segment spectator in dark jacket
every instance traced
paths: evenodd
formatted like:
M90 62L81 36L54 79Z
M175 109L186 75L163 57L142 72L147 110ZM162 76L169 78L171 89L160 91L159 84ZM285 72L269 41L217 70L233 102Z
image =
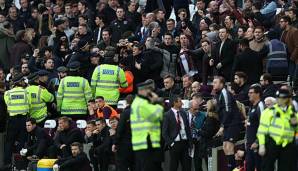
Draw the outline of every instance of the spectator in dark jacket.
M271 75L268 73L263 74L260 78L260 83L262 87L263 91L262 100L263 100L268 97L275 97L275 96L277 89L277 88L273 83Z
M52 145L53 142L50 136L46 134L46 132L40 127L36 125L36 120L32 118L28 118L26 122L26 127L28 134L27 143L26 141L25 149L27 149L26 157L27 156L35 156L40 159L46 155L47 155L47 151L49 146Z
M92 171L92 168L90 167L90 163L88 158L86 154L83 151L83 146L82 144L78 142L75 142L71 144L71 148L72 156L67 157L59 159L56 161L54 166L52 167L55 168L59 168L59 171Z
M228 38L229 35L226 28L221 28L219 31L219 36L221 40L222 41L215 45L215 65L219 75L224 76L224 78L228 81L230 81L232 77L232 70L234 58L234 56L236 52L236 47L232 40Z
M164 88L161 89L157 91L157 92L160 98L161 97L165 99L169 99L168 100L175 96L179 96L180 92L179 86L178 88L175 84L175 82L174 77L171 75L166 75L163 79Z
M67 157L71 156L70 149L71 151L71 149L70 145L74 142L79 142L83 143L84 141L84 136L82 132L79 129L75 128L71 128L71 119L67 117L64 116L58 119L58 127L57 131L58 131L54 139L54 144L56 148L57 152L62 154L62 157Z
M247 74L247 83L250 84L256 83L258 82L263 70L262 59L258 52L252 50L249 46L249 40L247 39L241 39L239 43L240 45L241 52L240 54L236 56L233 66L233 73L238 72L236 71L241 71Z
M149 79L153 79L158 87L162 87L161 76L160 78L160 73L162 69L163 63L163 58L162 53L154 49L154 39L150 37L149 36L146 40L145 47L146 45L146 49L143 53L144 61L143 65L141 65L141 68L144 68L144 74L146 74L148 80Z
M25 54L32 54L32 49L30 45L29 46L30 39L26 33L26 31L25 30L21 30L17 32L16 37L16 43L11 47L10 52L11 56L10 57L10 64L9 62L10 67L17 65L19 65L21 61L20 57Z
M118 42L122 37L123 34L128 31L133 31L133 27L132 23L125 18L125 13L124 8L120 7L118 7L116 11L117 19L111 22L110 27L110 28L112 32L112 36L111 40L114 42Z

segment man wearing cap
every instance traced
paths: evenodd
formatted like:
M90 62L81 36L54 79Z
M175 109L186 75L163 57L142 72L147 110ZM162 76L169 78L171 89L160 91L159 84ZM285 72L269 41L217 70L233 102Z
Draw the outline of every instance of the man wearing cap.
M11 163L11 156L13 151L12 151L15 145L15 142L18 142L16 146L16 150L19 151L24 145L25 140L26 130L25 124L27 115L29 112L29 104L27 91L25 88L26 85L22 74L18 74L13 77L13 87L12 89L5 92L4 97L5 102L7 106L7 110L9 114L7 130L5 154L4 155L4 164L7 165Z
M91 89L89 83L85 78L78 76L79 75L80 63L78 62L73 62L67 65L69 69L68 74L69 75L62 79L60 84L59 85L57 96L57 110L61 112L61 115L66 115L70 117L75 120L77 119L84 118L87 116L87 104L88 102L92 97Z
M50 103L54 101L54 97L51 93L50 94L46 88L39 84L40 80L40 75L36 73L33 73L28 76L29 84L31 85L26 88L26 89L28 93L29 107L29 114L31 118L34 118L39 126L43 127L43 124L47 116L47 103Z
M115 54L116 50L114 47L108 46L105 53L104 58L103 64L102 64L95 68L95 69L92 75L91 82L91 86L93 94L94 97L101 96L103 96L107 104L112 105L110 106L115 107L117 104L120 93L118 88L121 87L126 87L128 86L125 75L124 71L118 66L116 65L115 58Z
M295 138L295 134L298 130L297 123L298 116L294 109L292 105L291 94L288 90L280 89L276 92L277 104L272 107L267 109L261 114L260 123L258 128L257 135L259 147L259 153L262 157L263 155L262 171L270 171L274 170L276 160L278 160L278 170L285 170L292 171L296 170L297 158L297 153L295 149L295 144L294 140Z
M50 92L55 95L56 98L57 94L57 93L59 85L61 81L61 79L62 79L67 76L67 73L68 69L66 68L67 67L61 66L57 68L58 76L59 77L52 78L49 83L49 92Z
M163 107L156 103L159 101L159 97L153 92L154 88L155 88L153 80L148 80L144 82L137 85L138 89L138 94L135 98L131 106L131 113L130 118L131 122L132 144L133 150L135 154L135 158L136 170L145 171L157 171L162 170L161 167L162 155L160 143L161 139L161 126L160 121L162 120L163 112Z

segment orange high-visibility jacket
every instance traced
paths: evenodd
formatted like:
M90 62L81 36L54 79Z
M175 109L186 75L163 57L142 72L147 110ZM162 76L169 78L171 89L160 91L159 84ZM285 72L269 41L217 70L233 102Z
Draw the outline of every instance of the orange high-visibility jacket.
M134 77L131 71L125 71L125 75L128 85L128 87L124 88L119 88L120 93L128 94L129 93L133 92L133 83Z

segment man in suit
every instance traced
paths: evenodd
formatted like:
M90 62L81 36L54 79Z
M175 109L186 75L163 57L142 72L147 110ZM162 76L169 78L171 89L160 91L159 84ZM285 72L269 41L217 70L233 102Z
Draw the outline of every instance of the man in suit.
M230 81L232 76L232 69L234 57L234 54L236 54L236 47L232 40L228 38L229 35L226 28L224 27L222 27L219 31L219 37L221 41L217 44L216 45L214 51L215 49L215 57L216 69L218 70L219 74L220 75L221 75L228 81Z
M233 67L233 73L238 72L236 71L241 71L247 74L247 83L250 84L256 83L258 82L263 70L262 59L258 52L252 50L249 46L249 40L245 38L239 41L241 52L235 59Z
M191 159L189 155L189 150L191 139L191 134L188 120L187 119L187 113L181 109L183 104L181 98L177 96L174 96L170 101L172 107L169 111L165 113L163 124L162 135L165 141L165 145L170 152L170 170L172 171L176 171L178 168L179 162L181 162L182 168L183 171L187 171L191 170Z

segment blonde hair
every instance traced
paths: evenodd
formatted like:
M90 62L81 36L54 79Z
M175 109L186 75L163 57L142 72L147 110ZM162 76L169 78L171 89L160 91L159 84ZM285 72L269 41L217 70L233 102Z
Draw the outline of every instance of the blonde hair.
M216 111L216 101L213 99L209 100L207 102L207 116L212 117L218 119L219 119L218 113ZM210 105L210 109L209 107Z

